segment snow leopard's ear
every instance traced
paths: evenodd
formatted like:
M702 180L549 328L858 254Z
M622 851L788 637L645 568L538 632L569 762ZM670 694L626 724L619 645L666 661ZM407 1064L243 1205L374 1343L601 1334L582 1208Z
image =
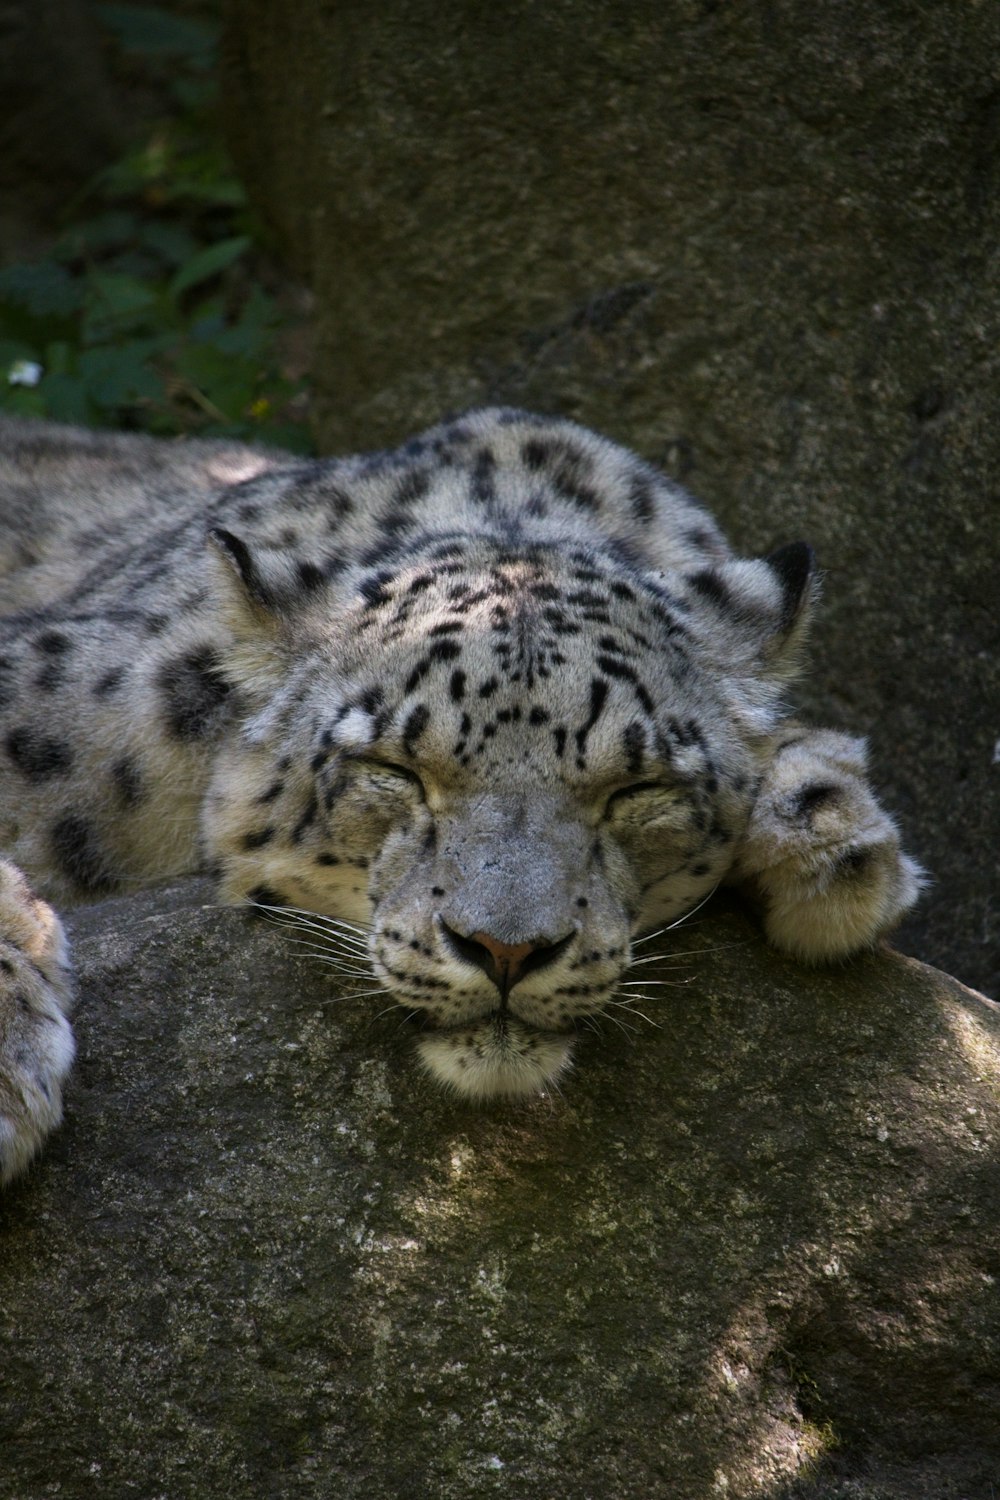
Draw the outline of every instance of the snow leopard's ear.
M715 655L722 670L748 671L779 680L795 675L806 632L811 603L817 592L812 549L802 541L783 546L762 559L722 561L686 577L687 586L697 602L703 623L700 633L709 655Z
M212 527L208 533L209 551L213 559L216 582L234 644L223 652L223 671L255 699L268 696L282 682L295 649L293 623L327 580L321 568L283 549L251 544L223 527Z
M251 544L223 527L212 527L207 534L211 549L225 566L223 576L228 573L229 595L241 610L249 612L257 623L276 618L288 620L310 602L328 579L324 570L313 562L299 558L286 549Z

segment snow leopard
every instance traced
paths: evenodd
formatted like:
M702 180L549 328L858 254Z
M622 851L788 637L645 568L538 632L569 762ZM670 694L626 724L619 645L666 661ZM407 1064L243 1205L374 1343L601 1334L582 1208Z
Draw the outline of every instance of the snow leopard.
M724 883L745 892L770 943L806 964L836 962L879 941L915 900L923 878L869 784L862 739L799 722L788 703L817 589L813 553L799 541L752 560L735 555L711 515L681 487L631 451L566 419L492 407L442 422L389 452L310 460L221 440L166 440L9 419L0 421L0 1087L0 1179L19 1172L60 1117L62 1084L72 1059L72 979L57 908L202 870L212 874L223 902L314 921L368 963L378 986L419 1022L417 1054L433 1078L472 1100L527 1096L554 1086L569 1063L575 1031L617 995L639 935L678 921Z

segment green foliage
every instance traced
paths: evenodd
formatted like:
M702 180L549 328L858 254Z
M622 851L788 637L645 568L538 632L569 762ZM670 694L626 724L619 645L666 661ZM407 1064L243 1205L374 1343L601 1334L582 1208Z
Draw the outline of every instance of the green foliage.
M300 416L304 403L302 387L282 375L277 343L284 322L245 196L217 137L214 125L216 28L205 22L149 6L104 3L96 9L127 65L154 79L169 111L134 148L98 176L74 206L46 260L0 268L0 409L86 424L259 439L307 452L311 438Z

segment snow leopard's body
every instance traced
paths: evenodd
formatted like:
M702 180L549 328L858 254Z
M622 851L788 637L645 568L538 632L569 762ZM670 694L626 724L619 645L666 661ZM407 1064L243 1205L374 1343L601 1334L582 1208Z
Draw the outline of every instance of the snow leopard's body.
M736 560L706 511L633 455L569 422L492 409L431 430L393 453L336 461L301 461L224 444L169 443L0 421L0 847L52 901L73 902L204 867L216 871L224 900L319 912L365 927L375 975L402 1004L427 1016L422 1055L434 1073L472 1095L531 1092L560 1071L574 1022L608 1003L629 960L631 934L680 917L724 878L751 889L771 941L812 962L839 957L870 943L914 900L920 877L865 782L861 742L789 723L782 703L811 594L809 549L795 544L762 561ZM8 869L0 891L0 1177L17 1170L56 1116L69 1050L44 1044L69 1007L61 955L48 981L25 936L26 911L50 921ZM47 1115L29 1100L48 1091Z

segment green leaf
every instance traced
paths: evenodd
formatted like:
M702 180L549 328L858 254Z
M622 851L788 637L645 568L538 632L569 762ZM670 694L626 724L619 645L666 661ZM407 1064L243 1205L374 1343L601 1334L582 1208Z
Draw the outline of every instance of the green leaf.
M45 401L38 388L12 387L5 384L0 384L0 408L17 415L36 417L45 417L47 414Z
M200 252L179 269L170 284L170 295L176 298L189 289L219 274L243 255L251 245L250 236L240 235L219 242Z
M123 210L110 210L73 226L65 232L56 245L53 252L58 260L77 260L89 255L98 255L131 243L137 234L140 222L136 214Z
M211 345L190 343L178 350L176 361L177 370L220 411L227 417L234 418L241 416L253 398L257 384L257 369L252 363L229 356Z
M234 176L198 178L179 178L164 186L164 195L166 200L173 203L189 200L214 207L235 209L244 207L247 201L244 187Z
M141 196L151 183L156 182L168 168L163 144L158 137L112 163L98 174L95 181L103 196L112 198L119 196L131 198Z
M38 390L44 403L46 415L57 421L84 424L94 422L95 414L84 383L79 377L63 373L55 373L44 378Z
M227 353L242 356L262 363L266 361L272 338L272 331L278 316L273 300L259 288L254 287L237 320L214 338L217 347Z
M22 361L32 361L45 363L39 359L38 352L30 343L20 339L0 336L0 384L5 384L9 370L16 363Z
M88 344L98 344L115 335L148 326L156 321L157 297L155 290L146 283L133 276L112 272L92 272L87 279L86 303L82 333L83 341Z
M42 362L47 376L52 375L62 375L72 373L75 365L75 351L73 345L63 340L49 342L46 346Z
M214 294L198 301L196 305L189 310L188 327L190 336L199 342L213 343L227 325L226 312L226 301L222 296Z
M48 316L65 317L74 313L80 306L83 294L80 282L72 277L66 269L53 261L43 261L36 264L14 264L0 271L0 297L24 309L34 317L43 318Z
M139 147L104 169L95 181L104 196L111 199L145 197L153 193L159 206L198 203L221 209L245 207L247 199L244 188L235 175L230 157L218 142L206 142L169 129L157 130Z
M89 395L98 406L108 410L115 410L145 401L161 399L163 394L163 380L150 365L150 359L162 349L162 339L134 340L126 344L90 349L83 352L79 359L79 373Z
M214 319L200 319L190 325L187 331L188 338L191 342L216 347L225 328L225 321L222 317Z
M198 242L190 231L178 224L174 223L152 221L143 225L141 231L141 242L164 263L175 268L191 260L198 250Z

